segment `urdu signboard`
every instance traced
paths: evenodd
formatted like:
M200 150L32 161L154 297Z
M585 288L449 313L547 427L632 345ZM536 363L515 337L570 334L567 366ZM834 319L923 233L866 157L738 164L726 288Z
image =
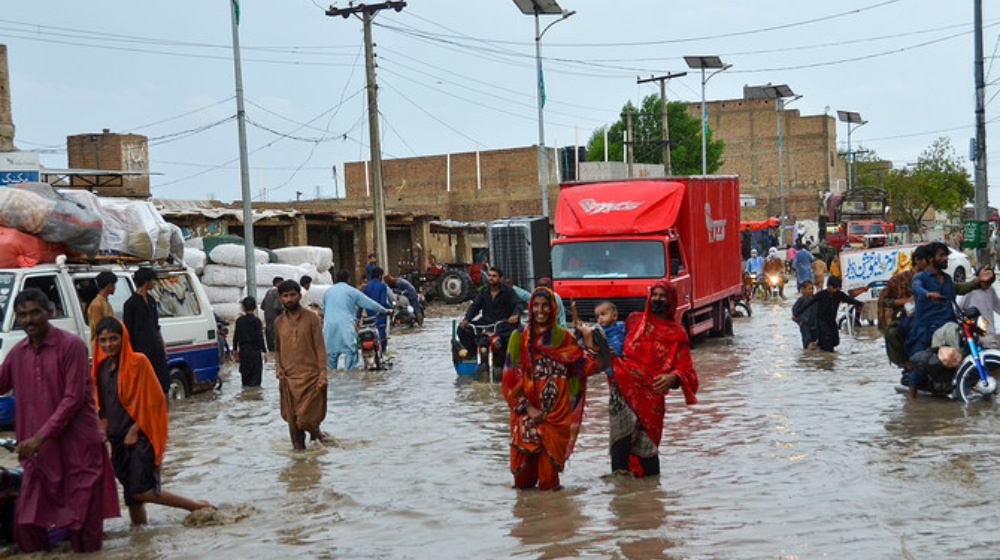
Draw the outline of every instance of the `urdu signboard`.
M0 186L4 186L17 184L25 182L36 182L40 180L40 171L39 154L32 152L0 152Z

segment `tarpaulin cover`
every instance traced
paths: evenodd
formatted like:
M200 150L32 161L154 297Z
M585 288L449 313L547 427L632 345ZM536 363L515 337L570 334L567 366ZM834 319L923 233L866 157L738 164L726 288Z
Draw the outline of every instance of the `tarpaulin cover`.
M780 226L781 220L775 217L772 217L765 220L755 221L740 221L740 231L746 231L748 227L752 232Z
M559 196L554 223L556 234L566 236L643 234L662 231L675 225L686 188L681 182L664 181L625 181L584 184L563 187Z

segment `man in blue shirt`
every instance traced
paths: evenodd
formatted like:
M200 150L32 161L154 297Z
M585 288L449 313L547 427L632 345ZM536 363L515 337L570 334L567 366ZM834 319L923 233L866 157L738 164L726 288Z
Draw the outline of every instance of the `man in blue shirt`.
M745 272L750 273L755 273L760 277L763 265L763 258L759 256L757 250L753 249L751 252L751 256L746 262Z
M797 284L801 286L807 280L815 282L816 280L811 267L814 258L810 251L811 247L810 243L806 242L805 246L796 252L792 262L796 273Z
M391 309L391 305L388 298L389 289L382 279L384 271L381 267L375 266L372 270L372 275L362 290L362 293L384 308ZM383 352L387 350L387 335L386 331L387 319L386 315L380 314L376 320L376 324L379 334L381 345ZM361 310L359 309L357 317L361 318Z
M370 253L368 256L368 262L365 268L365 278L367 282L372 279L374 269L377 267L377 262L375 253Z
M947 323L955 321L952 305L956 297L955 287L951 277L944 272L948 264L949 248L942 242L933 242L927 245L928 266L913 277L912 287L915 307L912 323L906 342L906 353L912 357L918 352L930 347L933 335L936 330Z

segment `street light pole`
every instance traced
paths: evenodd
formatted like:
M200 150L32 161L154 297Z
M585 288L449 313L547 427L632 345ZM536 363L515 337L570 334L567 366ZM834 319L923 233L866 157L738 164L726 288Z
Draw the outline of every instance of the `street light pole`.
M555 0L513 0L523 14L534 16L535 26L536 91L538 118L538 174L542 197L542 213L544 217L549 217L548 190L548 160L545 152L544 119L543 109L545 101L545 97L540 44L542 37L547 30L557 23L575 14L575 11L561 9ZM550 23L544 28L540 27L539 15L560 15L560 18Z
M723 64L719 56L685 56L684 58L689 68L701 70L701 98L702 120L701 143L702 167L702 175L707 175L707 131L708 125L707 121L706 90L707 81L717 74L731 67L731 64ZM705 69L717 69L706 76Z
M847 190L850 191L853 185L854 161L851 145L852 124L857 125L852 128L855 129L865 124L869 121L863 120L858 112L846 111L837 110L839 121L846 122L848 126L847 139L848 144L847 161Z
M786 103L783 97L778 96L775 103L777 118L777 137L778 159L778 176L781 219L783 225L786 218L785 191L783 181L783 157L782 150L783 146L782 137L782 113ZM801 98L801 95L796 95L787 102L789 103L793 102Z

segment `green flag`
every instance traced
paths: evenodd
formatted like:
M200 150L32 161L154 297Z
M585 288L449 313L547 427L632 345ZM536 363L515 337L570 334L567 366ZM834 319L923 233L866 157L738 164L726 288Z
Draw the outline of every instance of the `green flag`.
M539 88L541 104L541 107L544 108L546 99L544 80L543 73L540 65L539 67L538 86Z
M240 19L240 8L238 0L230 0L232 1L233 9L235 13L235 16L237 25L239 25Z

